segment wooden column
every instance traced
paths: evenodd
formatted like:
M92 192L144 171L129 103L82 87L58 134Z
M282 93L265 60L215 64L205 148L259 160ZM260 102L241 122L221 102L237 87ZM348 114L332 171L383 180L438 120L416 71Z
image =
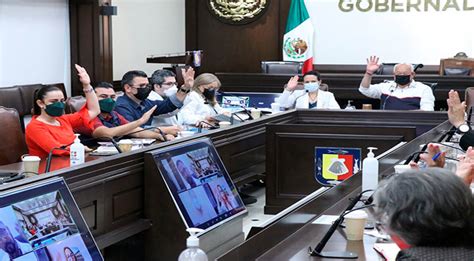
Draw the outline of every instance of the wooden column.
M100 6L111 4L111 0L70 0L69 4L70 18L71 62L71 71L72 95L82 95L82 89L73 64L79 64L87 69L93 83L101 81L113 82L112 53L112 26L111 17L100 15Z

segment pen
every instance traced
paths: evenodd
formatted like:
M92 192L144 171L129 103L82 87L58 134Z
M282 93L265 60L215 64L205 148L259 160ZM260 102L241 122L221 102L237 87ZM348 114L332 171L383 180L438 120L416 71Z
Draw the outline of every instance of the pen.
M441 152L439 152L435 154L432 158L433 161L436 161L439 157L441 154Z

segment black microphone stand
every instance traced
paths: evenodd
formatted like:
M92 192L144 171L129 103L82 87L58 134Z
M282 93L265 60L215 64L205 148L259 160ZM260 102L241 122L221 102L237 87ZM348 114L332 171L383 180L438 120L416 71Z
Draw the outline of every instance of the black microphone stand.
M360 200L364 193L373 190L366 190L357 195L349 204L339 217L331 226L323 238L314 249L314 250L309 247L309 254L312 256L316 256L328 258L356 259L358 256L356 253L344 251L322 251L325 246L338 227L342 224L345 215L349 213ZM373 205L367 205L363 207L355 209L356 210L360 209L365 208Z

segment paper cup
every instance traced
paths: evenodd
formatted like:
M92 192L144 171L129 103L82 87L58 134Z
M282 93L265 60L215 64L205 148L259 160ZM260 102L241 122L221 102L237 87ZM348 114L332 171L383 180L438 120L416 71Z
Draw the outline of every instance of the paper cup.
M364 230L366 222L368 216L366 212L362 210L357 210L355 211L350 213L345 216L346 226L346 232L347 240L355 240L353 241L362 240L363 238Z
M362 107L363 110L372 110L372 104L363 104Z
M21 157L23 164L23 168L26 175L29 176L33 175L38 174L39 169L39 165L41 160L39 157L36 156L24 155Z
M278 103L272 103L271 106L272 113L276 113L280 112L280 104Z
M394 167L395 173L399 174L411 170L411 169L410 165L395 165Z
M261 111L257 109L251 109L251 115L253 119L259 119L261 116Z
M219 121L219 125L222 129L223 128L231 126L231 123L229 121L221 121L220 123Z
M133 141L128 139L122 139L124 140L120 140L118 144L119 147L122 152L128 152L132 150L133 145Z

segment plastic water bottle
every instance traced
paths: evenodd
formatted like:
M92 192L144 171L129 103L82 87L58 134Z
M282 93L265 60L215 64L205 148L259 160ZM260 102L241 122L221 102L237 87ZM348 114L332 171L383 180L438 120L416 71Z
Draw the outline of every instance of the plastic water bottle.
M76 134L75 133L76 137L73 144L70 147L70 166L72 166L84 163L85 161L85 149L84 145L82 145L79 138L79 134Z
M199 248L199 239L196 235L201 232L203 232L203 230L202 229L194 228L190 228L186 231L190 233L190 237L187 238L187 249L181 252L181 253L178 258L178 261L208 261L208 258L206 254L203 250Z
M374 190L376 189L378 185L379 163L377 159L374 156L373 150L377 150L377 148L373 147L368 147L369 152L366 157L363 161L362 174L362 191L369 190Z

